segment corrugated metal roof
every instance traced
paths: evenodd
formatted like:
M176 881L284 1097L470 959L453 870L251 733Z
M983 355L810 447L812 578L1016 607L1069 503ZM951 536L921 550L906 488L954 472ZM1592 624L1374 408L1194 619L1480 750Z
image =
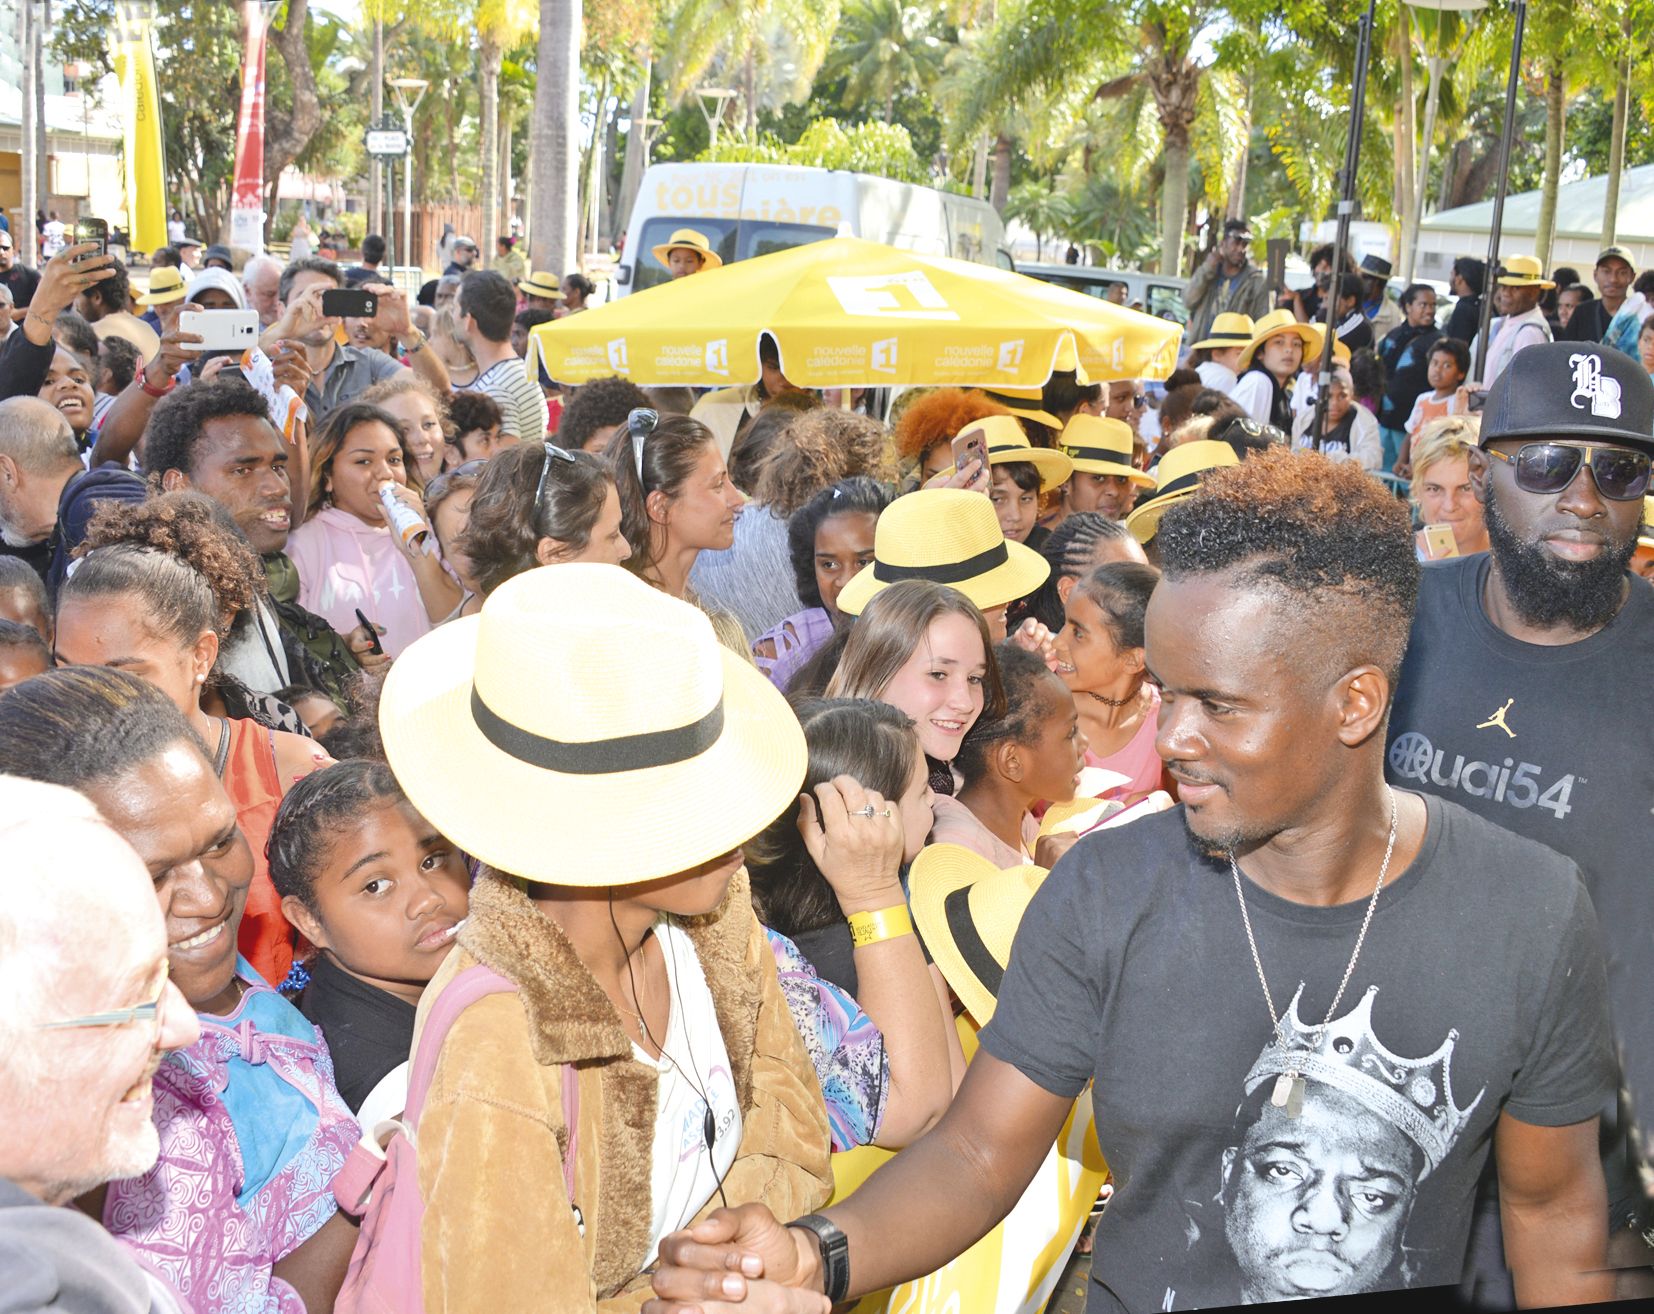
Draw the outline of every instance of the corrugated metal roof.
M1556 236L1595 240L1600 234L1604 199L1606 195L1606 176L1596 176L1565 184L1558 189ZM1624 242L1654 242L1654 163L1623 170L1617 221L1617 240ZM1430 231L1487 233L1491 226L1493 204L1490 200L1441 212L1424 219L1422 228ZM1502 225L1503 234L1535 236L1540 205L1539 190L1507 196Z

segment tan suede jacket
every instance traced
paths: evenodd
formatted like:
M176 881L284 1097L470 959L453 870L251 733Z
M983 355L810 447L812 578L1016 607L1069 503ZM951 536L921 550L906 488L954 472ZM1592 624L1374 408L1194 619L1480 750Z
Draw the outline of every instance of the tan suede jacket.
M481 961L519 985L517 993L490 995L468 1008L449 1033L435 1071L418 1134L419 1175L425 1208L422 1237L424 1301L429 1314L636 1310L650 1293L642 1267L650 1246L652 1138L656 1112L656 1073L636 1060L619 1016L558 926L534 908L517 880L486 873L472 892L469 921L423 999L418 1025L441 987L459 971ZM730 1205L760 1200L784 1220L819 1208L831 1191L828 1126L821 1093L778 984L773 955L751 908L747 875L742 871L714 915L686 924L712 995L743 1113L743 1138L724 1190ZM565 1138L560 1064L578 1064L580 1100L574 1195L586 1226L582 1238L568 1202L560 1152Z

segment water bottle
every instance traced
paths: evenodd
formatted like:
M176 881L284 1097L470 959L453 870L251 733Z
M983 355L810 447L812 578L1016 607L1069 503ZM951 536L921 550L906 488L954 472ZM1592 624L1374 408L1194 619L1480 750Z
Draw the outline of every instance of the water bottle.
M428 555L430 551L428 540L429 527L425 520L395 496L393 483L387 482L379 486L379 496L392 531L399 536L405 547Z

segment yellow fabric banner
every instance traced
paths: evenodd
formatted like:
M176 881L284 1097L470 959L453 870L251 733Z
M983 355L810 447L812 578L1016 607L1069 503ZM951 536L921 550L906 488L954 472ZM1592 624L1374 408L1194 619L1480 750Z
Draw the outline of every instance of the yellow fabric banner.
M161 113L151 41L154 8L147 4L124 0L116 5L116 21L113 39L113 61L121 92L121 113L125 129L124 146L125 195L131 250L147 253L167 243L166 214L166 188Z

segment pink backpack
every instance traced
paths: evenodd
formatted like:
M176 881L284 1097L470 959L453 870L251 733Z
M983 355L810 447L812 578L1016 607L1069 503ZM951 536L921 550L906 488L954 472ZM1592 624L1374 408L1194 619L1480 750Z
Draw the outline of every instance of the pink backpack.
M360 1233L341 1289L334 1306L335 1314L423 1314L421 1233L424 1205L418 1185L417 1126L441 1048L452 1025L469 1005L490 994L516 991L515 985L490 968L478 964L459 973L444 988L431 1009L411 1063L405 1110L400 1119L369 1130L353 1150L333 1183L333 1193L346 1213L362 1218ZM567 1133L563 1170L569 1201L573 1202L579 1098L575 1067L565 1063L561 1069L562 1104ZM380 1132L388 1133L381 1148Z

